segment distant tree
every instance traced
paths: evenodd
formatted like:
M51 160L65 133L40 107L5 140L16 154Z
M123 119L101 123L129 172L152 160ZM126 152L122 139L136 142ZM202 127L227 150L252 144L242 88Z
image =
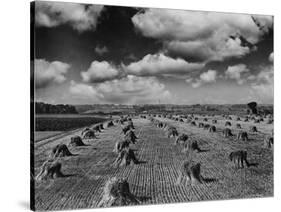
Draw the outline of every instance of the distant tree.
M251 114L257 114L257 103L255 102L251 102L247 104L248 107Z
M60 104L56 105L48 104L41 102L36 102L35 105L35 110L36 114L76 114L78 113L75 107L71 105L66 105Z

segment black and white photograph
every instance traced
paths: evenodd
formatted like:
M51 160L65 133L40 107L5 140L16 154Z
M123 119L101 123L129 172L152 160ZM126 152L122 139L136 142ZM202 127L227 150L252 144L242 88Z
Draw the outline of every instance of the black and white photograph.
M30 209L37 211L47 211L165 204L221 200L274 197L274 15L144 7L121 6L52 1L36 1L30 3L30 67L30 117L31 127L30 138L30 178L31 187Z

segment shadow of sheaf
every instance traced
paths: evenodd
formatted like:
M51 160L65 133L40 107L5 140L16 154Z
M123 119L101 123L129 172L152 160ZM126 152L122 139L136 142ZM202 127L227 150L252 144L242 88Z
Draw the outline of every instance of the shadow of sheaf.
M197 151L199 152L197 153L201 153L208 152L211 150L207 149L201 149Z
M137 196L137 199L142 203L146 202L153 199L151 198L153 197L147 196Z
M78 174L63 174L60 176L56 178L67 178L71 177L78 176Z
M202 177L203 182L208 183L206 184L211 183L217 182L220 180L213 178L204 178Z
M260 163L248 163L248 167L257 167L259 164Z
M78 154L70 153L72 154L68 156L65 157L76 157L80 155Z

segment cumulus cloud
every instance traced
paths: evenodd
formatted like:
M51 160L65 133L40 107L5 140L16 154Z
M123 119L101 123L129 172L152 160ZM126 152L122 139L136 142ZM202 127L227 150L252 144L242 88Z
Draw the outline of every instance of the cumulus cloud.
M274 53L272 52L269 56L269 60L270 62L274 62Z
M70 67L70 65L69 64L58 61L49 62L44 59L35 59L34 64L35 71L34 69L35 76L34 81L35 79L35 84L36 88L44 88L54 83L59 84L65 81L66 80L65 75L68 71Z
M208 71L201 73L198 79L188 78L185 80L189 85L190 83L193 88L197 88L204 84L209 83L216 82L217 76L217 71L213 70L208 70Z
M96 46L95 48L95 52L99 55L101 56L108 52L108 50L106 46L100 47L101 46Z
M53 2L39 2L41 1L35 3L35 21L36 25L40 26L49 27L54 27L58 26L62 24L67 24L73 27L76 31L82 32L88 30L94 30L96 27L98 18L103 10L103 6L99 5L91 5L91 6L75 3Z
M272 103L273 103L274 95L274 73L273 66L268 66L266 67L262 67L262 69L259 73L255 78L255 82L253 82L251 86L254 92L263 102Z
M140 60L136 62L131 63L128 65L123 67L126 72L127 73L132 75L145 76L169 75L175 75L186 74L190 72L202 69L205 65L202 63L190 63L184 60L179 58L175 59L164 55L163 53L158 53L160 54L155 54L153 55L149 54L145 56Z
M129 75L121 79L117 79L94 85L90 85L79 83L72 82L70 89L70 93L80 97L90 98L90 100L94 99L98 102L113 103L132 104L151 103L155 103L159 100L162 102L166 102L170 100L171 96L170 92L166 89L164 84L160 83L155 77L141 77Z
M180 58L176 59L166 56L162 53L152 55L150 54L144 56L140 61L132 62L127 65L122 64L118 66L115 65L106 61L93 61L87 71L82 71L81 74L83 82L90 83L99 83L107 81L111 81L115 79L120 79L125 77L129 75L140 76L164 76L175 77L177 76L181 77L186 74L187 76L194 71L200 70L204 67L204 63L190 63L185 60Z
M178 56L185 58L185 57L207 62L212 61L221 61L226 58L235 57L239 58L247 54L251 51L250 47L241 45L241 41L239 37L234 38L228 38L223 40L215 39L211 39L195 41L172 41L166 42L165 46L166 46L168 52L173 55Z
M106 61L98 62L100 61L93 61L87 71L81 72L81 75L84 82L93 83L102 82L115 79L116 78L120 75L120 71L112 64L111 64Z
M239 65L229 66L225 72L225 74L226 78L231 79L235 79L239 85L243 84L245 81L245 79L240 76L244 73L249 72L249 70L245 64L237 64Z
M201 86L202 84L203 83L199 80L195 80L197 81L192 82L192 84L191 84L193 88L197 88Z
M75 96L74 97L91 99L93 102L93 100L98 101L98 100L103 98L103 95L100 93L93 87L89 85L82 83L76 83L76 82L72 80L71 82L70 91L71 94Z
M218 60L222 60L228 57L239 57L249 53L253 49L252 44L256 44L262 37L272 26L273 20L271 16L253 16L245 14L220 13L212 12L202 12L175 10L162 9L147 9L132 16L132 21L136 29L142 33L145 36L163 40L168 51L186 57L200 57L198 58L205 61ZM250 45L246 45L245 43L251 43Z
M217 73L215 70L207 70L209 71L205 72L200 75L200 80L204 81L205 82L214 82L216 81Z

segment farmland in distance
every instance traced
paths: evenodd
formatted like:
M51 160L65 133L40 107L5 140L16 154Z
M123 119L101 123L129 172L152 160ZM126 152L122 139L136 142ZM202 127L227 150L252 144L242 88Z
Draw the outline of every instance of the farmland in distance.
M35 118L35 142L65 133L66 132L70 131L87 126L103 121L107 120L108 116L87 115L77 114L37 114Z

